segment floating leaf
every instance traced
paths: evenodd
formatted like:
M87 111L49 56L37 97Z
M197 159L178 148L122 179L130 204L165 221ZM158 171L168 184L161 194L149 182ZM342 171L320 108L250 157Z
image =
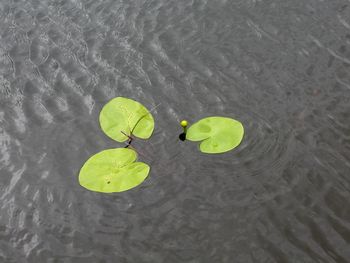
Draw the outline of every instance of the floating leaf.
M127 148L118 148L116 149L110 149L99 152L88 159L81 169L79 175L79 181L80 185L92 191L108 193L125 191L135 187L143 182L148 175L150 168L147 164L140 162L135 162L137 155L135 151Z
M207 153L222 153L231 150L239 145L243 137L244 133L244 129L242 124L238 121L230 118L220 117L208 117L203 119L202 119L192 125L188 130L186 135L186 139L193 141L202 141L200 145L200 151Z
M149 138L152 134L154 129L154 120L151 114L143 105L136 101L126 98L122 97L118 97L113 99L106 104L101 111L99 119L101 127L105 134L111 138L119 142L124 142L129 138L123 134L124 132L127 136L133 135L140 138L145 139Z

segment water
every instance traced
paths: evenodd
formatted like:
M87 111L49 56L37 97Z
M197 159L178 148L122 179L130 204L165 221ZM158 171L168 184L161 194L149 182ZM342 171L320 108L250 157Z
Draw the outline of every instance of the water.
M350 2L345 0L320 1L284 0L212 1L198 0L74 1L2 0L0 7L0 262L85 262L151 262L218 262L222 263L277 262L350 262L350 103ZM137 188L121 194L101 194L87 191L77 183L79 169L90 156L104 149L123 146L108 138L99 128L98 116L103 104L117 96L131 97L149 108L162 103L153 113L156 123L155 132L149 141L135 141L134 145L143 155L139 159L149 164L152 170L147 180ZM220 155L206 155L199 152L195 143L183 143L176 138L182 130L178 123L183 117L192 122L211 115L227 116L238 119L245 125L246 132L243 142L236 150Z

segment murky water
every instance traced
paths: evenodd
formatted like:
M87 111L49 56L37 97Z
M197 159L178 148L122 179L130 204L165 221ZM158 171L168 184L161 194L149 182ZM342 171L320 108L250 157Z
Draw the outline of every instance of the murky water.
M350 2L345 0L283 0L220 0L214 1L200 0L68 1L2 0L0 7L0 262L70 262L74 263L119 262L151 263L174 262L246 263L253 262L350 262ZM149 108L162 103L153 113L156 123L155 132L149 141L135 141L135 146L142 154L140 160L152 166L150 176L141 186L124 193L107 195L86 191L77 182L79 169L90 156L104 149L123 146L108 138L99 127L98 116L103 104L117 96L133 98ZM196 144L180 142L177 137L182 130L178 123L183 117L192 122L211 115L228 116L240 120L247 130L243 142L236 150L220 155L204 155L199 152Z

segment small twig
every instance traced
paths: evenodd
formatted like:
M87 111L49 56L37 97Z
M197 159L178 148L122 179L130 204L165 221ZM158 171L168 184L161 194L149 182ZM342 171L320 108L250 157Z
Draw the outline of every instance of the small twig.
M120 131L120 132L128 138L128 141L124 143L127 145L123 148L129 148L129 147L133 149L138 154L149 160L150 160L149 158L140 152L137 151L131 144L133 140L133 136L132 138L133 132L139 122L145 117L153 111L162 104L160 103L154 107L148 112L139 118L139 119L135 124L133 128L132 128L130 132L130 136L125 133L126 132Z
M128 145L125 147L123 148L129 148L129 147L133 150L139 155L144 157L145 159L150 160L147 156L140 152L136 150L133 146L129 144L130 145Z
M148 112L141 117L140 118L135 124L133 128L130 133L133 134L133 132L139 122L145 117L153 111L162 104L160 103L155 106Z
M130 136L125 133L126 132L120 131L121 133L127 137L128 137L128 139L132 141L133 139L134 138Z

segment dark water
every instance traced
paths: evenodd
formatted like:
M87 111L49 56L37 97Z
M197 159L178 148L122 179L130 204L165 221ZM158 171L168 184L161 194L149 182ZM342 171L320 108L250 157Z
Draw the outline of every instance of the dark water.
M350 262L350 2L345 0L237 0L227 1L189 0L53 1L26 0L18 1L2 0L0 6L0 262L70 262L75 263L130 262L141 263L184 262L188 263L311 262ZM144 155L139 158L152 166L150 176L142 185L128 192L108 195L91 192L81 188L77 181L79 169L90 156L104 149L123 146L108 138L99 128L98 116L103 104L117 96L133 98L149 108L162 103L153 113L156 123L155 132L149 141L135 141L135 146ZM178 123L183 117L192 122L211 115L228 116L242 121L246 130L244 141L236 150L220 155L203 155L198 150L196 144L180 142L177 137L181 130Z

